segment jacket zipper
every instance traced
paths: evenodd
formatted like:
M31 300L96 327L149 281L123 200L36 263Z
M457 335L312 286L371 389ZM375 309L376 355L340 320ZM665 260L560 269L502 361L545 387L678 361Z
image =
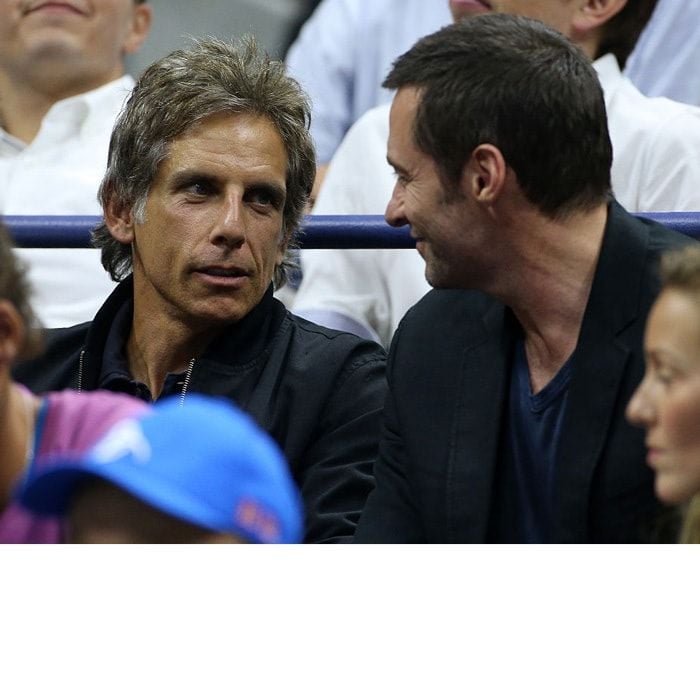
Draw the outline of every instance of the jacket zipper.
M82 393L82 386L84 363L84 356L86 351L83 349L80 354L79 361L79 368L77 388L78 393Z
M185 378L181 390L179 404L181 408L184 404L186 393L188 389L192 374L195 362L195 358L192 358L189 363ZM82 387L85 349L83 349L80 354L79 361L79 367L77 389L78 393L82 393Z
M189 363L184 382L181 391L179 404L181 408L184 405L185 397L190 381L195 361L195 358L192 358Z

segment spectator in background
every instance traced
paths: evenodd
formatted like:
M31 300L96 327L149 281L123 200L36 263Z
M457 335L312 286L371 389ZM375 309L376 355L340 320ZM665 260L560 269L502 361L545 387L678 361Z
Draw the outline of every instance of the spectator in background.
M148 409L144 403L128 396L99 392L80 394L74 391L51 392L41 397L33 395L23 386L11 380L10 370L15 360L25 358L38 351L41 340L29 302L29 290L21 265L13 253L10 240L4 229L0 226L0 543L50 543L61 541L61 524L58 519L37 517L24 509L12 495L17 480L33 460L70 451L74 454L87 449L111 426L121 418L138 414Z
M418 42L393 68L385 84L397 90L391 109L387 156L398 177L385 217L394 226L409 225L434 288L407 313L394 338L388 363L389 383L379 457L375 465L376 484L357 527L358 542L633 542L645 539L661 508L654 495L641 437L625 420L625 407L643 371L642 337L645 318L657 292L656 263L661 250L690 244L692 240L652 222L633 217L612 199L610 180L612 157L603 93L588 57L560 34L539 21L503 14L487 14L456 23Z
M625 72L642 93L649 96L661 96L694 105L700 105L700 0L659 0L654 13L629 59Z
M98 215L97 189L105 170L109 138L116 117L134 83L124 72L124 55L137 51L147 36L151 21L151 8L141 0L67 0L57 3L44 0L0 0L0 215ZM19 256L30 264L29 273L34 291L33 307L44 325L50 327L70 325L90 318L114 286L99 265L99 253L86 250L45 249L20 251Z
M452 0L451 7L455 20L491 11L510 12L538 18L577 42L592 60L604 91L614 155L612 170L613 194L629 211L700 211L700 109L662 99L645 98L619 72L653 10L656 0L612 0L577 2L557 0L535 3L524 0L492 0L487 7ZM349 330L388 345L401 317L428 289L420 259L412 250L359 251L355 250L311 250L302 252L303 281L292 306L297 314L332 327ZM381 214L396 182L385 158L389 119L388 105L371 110L350 131L335 156L313 212L317 214Z
M380 85L395 58L406 50L420 37L450 22L449 10L443 0L323 0L303 27L297 39L289 49L286 59L290 74L300 82L311 98L312 106L311 132L315 143L319 167L314 194L318 189L327 165L350 126L371 107L391 101L391 92Z
M646 374L628 405L627 414L630 421L646 430L647 461L655 473L655 487L658 497L664 502L683 505L687 515L680 541L700 544L700 249L695 248L668 253L661 259L662 290L649 315L645 334Z
M286 253L295 236L314 180L315 158L309 131L309 103L297 83L286 75L283 64L262 55L251 38L236 46L212 39L173 53L154 63L141 76L116 124L110 146L107 171L100 190L105 222L93 234L106 268L119 285L90 323L49 333L46 355L17 370L17 377L36 391L64 388L103 389L132 394L149 401L178 394L184 402L191 392L229 397L249 413L280 443L304 498L306 514L305 540L342 541L351 538L371 485L385 388L383 349L349 334L328 330L292 316L271 293L286 280Z
M37 463L22 484L19 499L26 508L42 516L66 517L66 541L73 543L299 543L304 529L300 498L280 449L252 420L226 401L192 396L183 407L175 397L162 402L147 415L118 422L87 454L67 455Z

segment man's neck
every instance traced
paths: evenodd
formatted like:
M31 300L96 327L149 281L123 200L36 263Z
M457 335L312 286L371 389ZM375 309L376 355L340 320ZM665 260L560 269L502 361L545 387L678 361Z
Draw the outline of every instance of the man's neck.
M108 83L121 76L118 72L111 76L102 77L91 80L69 80L66 76L56 77L52 71L45 72L40 75L24 76L20 80L0 70L0 94L3 98L0 102L0 125L8 133L26 144L30 144L39 132L43 119L54 104L61 100L88 92Z
M524 331L525 346L533 393L541 390L556 374L573 352L576 347L600 252L607 218L607 205L602 205L592 211L576 214L562 221L542 220L528 222L528 228L518 233L518 262L510 268L511 283L506 292L499 296L513 311Z
M135 303L134 318L126 349L127 360L130 373L134 379L146 385L155 399L161 394L168 374L185 372L192 359L200 356L219 333L221 329L205 329L198 332L193 330L180 320L168 318L144 318L139 314L138 303Z

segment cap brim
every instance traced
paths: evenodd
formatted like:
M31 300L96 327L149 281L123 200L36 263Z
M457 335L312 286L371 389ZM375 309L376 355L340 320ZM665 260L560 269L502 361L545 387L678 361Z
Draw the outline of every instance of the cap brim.
M183 490L179 485L171 483L146 471L135 470L117 462L106 464L95 464L85 461L78 464L74 461L58 462L44 468L40 473L30 476L21 488L19 499L23 506L39 514L49 516L63 516L69 508L73 497L82 484L95 477L104 479L128 492L149 505L170 515L208 530L232 533L254 543L260 543L259 535L240 526L230 518L230 514L223 514L203 503Z

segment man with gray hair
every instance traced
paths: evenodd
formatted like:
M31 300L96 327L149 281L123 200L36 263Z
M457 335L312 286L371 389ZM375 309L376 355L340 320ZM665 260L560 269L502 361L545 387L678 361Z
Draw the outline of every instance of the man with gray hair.
M281 445L302 494L306 511L306 541L339 541L351 537L373 480L372 476L384 390L384 353L377 345L297 319L273 298L273 287L285 283L288 253L314 181L315 157L308 130L310 105L296 82L285 74L283 65L261 54L250 37L235 45L216 40L198 41L190 49L175 51L145 70L113 130L106 173L100 189L105 222L93 234L105 267L119 285L90 323L49 333L47 354L19 369L18 377L36 391L69 387L127 392L149 401L176 394L185 402L189 392L226 396L252 415Z

